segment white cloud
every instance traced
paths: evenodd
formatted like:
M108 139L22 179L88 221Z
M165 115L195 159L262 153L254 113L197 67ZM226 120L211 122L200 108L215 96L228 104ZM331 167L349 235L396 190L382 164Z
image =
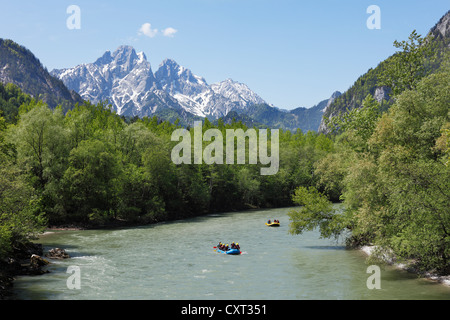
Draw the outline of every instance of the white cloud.
M144 23L140 28L138 34L142 34L151 38L155 37L157 35L158 31L158 29L152 29L150 23Z
M175 33L177 33L178 30L175 29L171 27L169 27L163 30L162 31L163 35L167 37L174 37Z

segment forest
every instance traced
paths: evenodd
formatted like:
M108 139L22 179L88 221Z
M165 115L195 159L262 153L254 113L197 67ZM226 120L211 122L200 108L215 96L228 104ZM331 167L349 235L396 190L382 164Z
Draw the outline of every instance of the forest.
M102 227L119 223L130 224L144 224L189 217L214 212L299 205L291 213L290 233L297 234L317 228L323 237L345 237L349 247L370 244L391 250L400 257L409 258L414 257L421 268L450 272L450 173L449 169L450 141L450 62L448 50L441 50L432 62L439 67L428 68L433 51L421 37L413 32L409 40L397 45L402 50L383 66L382 84L393 89L391 106L377 102L368 92L361 106L336 117L330 125L334 130L328 135L311 132L279 130L279 172L274 175L261 175L259 164L173 164L170 152L178 142L171 141L172 132L182 125L178 122L161 121L156 116L130 119L117 115L106 102L77 104L65 113L62 107L50 108L40 100L30 97L12 84L0 85L0 256L3 260L15 247L32 239L50 226ZM249 129L240 121L210 123L206 118L202 126L203 132L214 127L224 134L227 129ZM344 208L338 211L332 202L341 202Z
M349 246L373 245L377 248L375 257L380 259L387 254L394 254L398 260L414 260L416 269L445 274L450 274L450 172L449 168L450 134L450 57L447 45L436 48L436 43L413 32L407 41L393 43L400 51L386 63L381 77L386 85L392 89L392 106L384 112L381 104L374 100L370 94L362 101L362 107L333 118L330 124L334 131L333 151L315 163L315 175L319 177L316 186L298 188L293 197L296 204L301 205L300 209L291 211L291 233L300 234L306 230L319 229L322 237L331 238L344 236ZM330 194L339 196L344 208L338 212L328 199Z
M25 241L48 226L62 226L99 227L119 222L141 224L188 217L212 212L238 210L250 208L289 206L293 204L291 195L296 186L315 184L314 163L333 149L332 139L311 131L305 134L299 130L295 133L280 131L279 139L280 155L280 167L278 173L272 176L261 176L260 171L261 165L240 164L230 165L183 164L175 165L171 158L171 151L178 142L171 140L171 135L180 125L160 120L156 117L126 119L117 115L104 103L92 104L87 101L64 114L61 108L51 109L40 101L26 96L15 85L0 86L1 97L7 101L4 110L5 118L0 118L1 171L0 210L2 217L1 248L5 251L18 241ZM239 121L225 125L220 119L215 126L206 119L202 125L203 132L211 128L217 128L225 135L226 129L249 129ZM15 110L13 106L18 106L17 116L6 110Z

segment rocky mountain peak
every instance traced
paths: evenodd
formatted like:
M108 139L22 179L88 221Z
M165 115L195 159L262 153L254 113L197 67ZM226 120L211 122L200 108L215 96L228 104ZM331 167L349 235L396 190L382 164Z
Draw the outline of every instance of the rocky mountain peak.
M340 96L342 95L342 93L338 91L335 91L328 100L326 105L324 109L323 108L322 113L326 113L327 111L335 100ZM329 131L329 130L326 125L323 118L322 119L320 123L318 131L324 133L328 133ZM331 116L329 116L329 119L331 119Z
M240 83L229 78L221 82L217 83L211 85L211 89L217 94L219 94L231 100L236 103L241 107L251 104L262 104L266 103L263 99L249 88L246 84Z
M153 74L150 64L143 52L136 53L133 47L124 45L119 47L113 52L107 51L93 63L84 64L71 68L51 71L70 88L80 93L82 97L95 103L101 101L108 100L119 114L128 115L151 115L158 108L178 108L197 116L217 118L225 115L230 111L237 108L241 109L256 103L263 103L262 99L249 89L246 85L227 79L219 86L210 86L203 77L194 74L191 70L180 65L174 59L165 59L159 66L158 70Z
M113 60L113 58L110 51L106 51L103 56L97 59L94 63L96 65L105 65L111 63Z
M325 107L322 111L322 112L326 112L326 111L329 107L334 101L337 98L342 95L342 93L338 91L335 91L328 100L328 101Z
M173 70L177 70L181 67L180 66L175 60L167 58L168 59L163 60L159 66L159 69Z
M119 76L124 76L132 70L141 62L148 63L143 53L137 54L134 48L130 46L120 46L117 50L112 53L111 58L113 59L111 62L111 69L118 68L122 74Z
M343 94L339 91L336 91L331 95L330 100L332 99L333 100L335 99L341 95Z
M204 78L199 76L195 75L191 70L179 65L177 62L171 59L165 59L160 65L158 69L155 73L155 78L158 80L165 90L171 93L179 92L180 93L193 93L188 91L195 90L197 93L207 88L207 84Z
M430 31L430 32L436 36L446 38L450 38L450 9L439 21Z
M171 59L165 59L160 65L158 69L155 73L155 77L156 81L163 91L175 98L185 111L203 117L212 112L208 108L211 101L211 90L205 80L205 79L194 74L191 70L180 65L175 61Z
M112 55L114 59L118 62L122 62L123 63L131 59L133 59L137 58L137 55L135 49L131 46L125 45L121 45L116 49Z

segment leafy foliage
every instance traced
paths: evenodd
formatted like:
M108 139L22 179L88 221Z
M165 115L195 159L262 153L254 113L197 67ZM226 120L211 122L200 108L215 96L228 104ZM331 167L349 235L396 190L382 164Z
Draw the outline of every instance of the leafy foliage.
M312 132L304 134L299 130L294 134L288 131L280 131L280 165L279 174L274 176L260 176L260 165L238 164L234 165L174 164L171 158L171 151L176 143L170 139L173 131L182 126L177 122L160 121L157 117L129 120L118 116L104 103L92 104L88 102L76 105L64 115L61 108L50 109L40 101L27 98L18 110L18 119L7 126L4 120L4 143L14 168L21 171L26 186L35 191L39 201L39 208L45 215L50 225L57 225L74 223L89 226L98 226L118 221L144 223L181 218L217 211L224 211L258 207L285 206L294 204L290 196L298 185L310 185L314 183L313 168L315 163L334 147L332 141L323 135ZM226 124L219 120L215 126L205 118L202 130L216 128L226 137L226 129L249 129L244 123L232 121ZM195 129L189 128L192 136ZM210 143L204 140L203 147Z
M383 249L379 253L390 250L400 259L414 259L417 267L426 270L433 270L448 274L450 270L450 171L448 165L448 136L450 125L450 78L449 49L440 53L442 60L439 68L430 74L426 75L430 52L414 31L408 42L395 42L396 46L404 49L385 67L386 79L391 79L397 88L395 102L390 109L383 113L380 107L369 94L360 109L354 109L334 121L336 135L334 149L315 164L315 174L319 176L317 183L330 194L339 194L345 209L341 214L335 214L326 199L314 189L298 188L293 200L304 207L292 213L291 232L298 233L317 227L323 236L334 236L351 232L346 241L350 245L373 245Z
M431 41L431 35L427 38L423 38L414 30L409 37L407 41L395 41L394 46L401 49L401 51L397 53L388 60L385 70L381 75L380 84L390 88L395 96L406 90L414 90L418 82L425 76L429 70L427 68L427 61L432 60L435 53L434 49L435 45L435 42Z
M377 89L384 91L386 97L380 101L380 111L384 112L390 108L395 101L395 97L405 90L414 90L416 85L422 78L438 71L448 60L448 51L449 37L443 37L441 33L434 27L426 37L423 37L414 30L409 37L407 41L395 41L394 46L400 50L396 53L380 63L374 68L369 69L364 75L360 76L350 88L344 93L333 101L324 114L324 119L326 126L331 118L350 111L356 108L361 108L363 100L369 95L375 96Z
M345 229L345 218L341 213L337 213L332 204L328 199L327 196L317 191L317 189L313 187L297 187L293 196L293 201L302 208L296 210L291 210L289 214L291 222L289 232L292 234L300 234L306 231L311 231L318 228L322 237L327 238L334 236L336 239Z

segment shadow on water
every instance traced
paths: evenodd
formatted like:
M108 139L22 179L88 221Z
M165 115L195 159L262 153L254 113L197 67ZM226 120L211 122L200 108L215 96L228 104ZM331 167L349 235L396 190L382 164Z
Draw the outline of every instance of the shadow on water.
M124 227L120 229L147 229L156 228L163 225L183 224L204 223L209 220L214 219L221 219L229 217L234 213L225 212L227 213L218 213L210 214L202 216L183 218L177 219L158 222L145 225ZM119 228L115 228L114 230L119 230Z
M346 250L348 249L344 246L336 245L337 246L323 245L317 245L313 246L303 246L302 248L317 250Z

